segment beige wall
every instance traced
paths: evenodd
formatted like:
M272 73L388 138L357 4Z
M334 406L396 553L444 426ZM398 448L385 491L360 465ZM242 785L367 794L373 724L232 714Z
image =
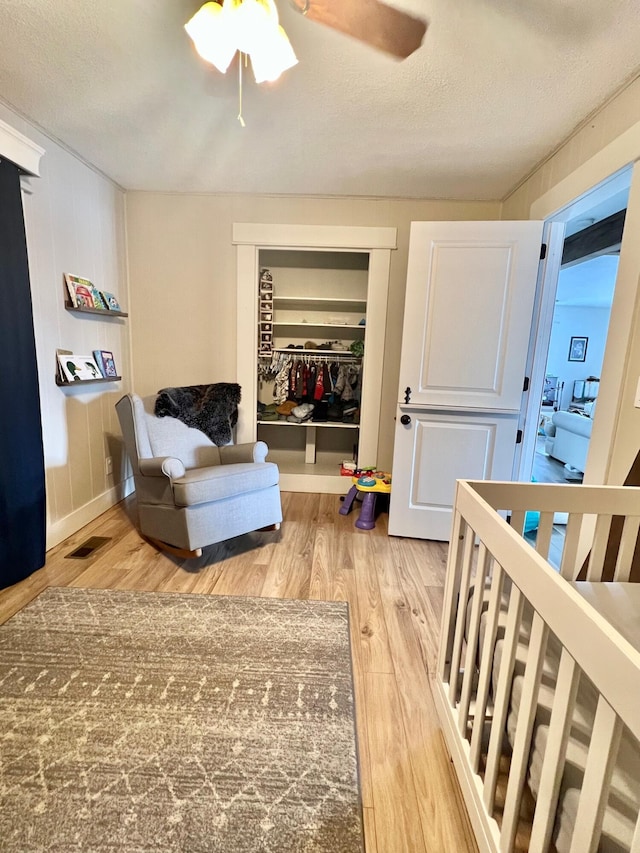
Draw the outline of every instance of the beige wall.
M411 220L499 219L499 203L489 202L462 202L197 195L130 192L126 196L135 388L139 394L152 394L163 386L234 380L236 373L236 256L231 240L233 222L390 226L398 228L398 248L392 255L383 382L378 466L391 467L395 405L399 365L409 231Z
M117 501L122 494L116 485L120 478L121 460L114 437L118 432L113 405L127 386L126 381L82 388L59 388L54 383L56 347L87 355L97 348L114 352L117 367L125 378L130 374L129 336L126 322L72 314L63 309L63 272L71 272L91 279L97 286L118 294L124 306L127 302L126 263L123 192L0 103L0 118L45 149L41 164L41 178L30 178L32 194L23 194L39 377L45 458L47 503L47 547L55 545ZM105 457L114 455L114 476L105 476Z
M640 250L636 235L640 222L640 175L636 174L629 201L624 238L602 376L598 415L590 443L597 451L590 455L585 480L592 482L622 483L640 449L640 410L633 405L636 388L640 374L640 301L637 294L640 277ZM586 122L559 150L544 163L516 190L504 200L501 212L502 219L528 219L534 202L537 209L545 206L545 193L555 207L568 188L581 186L576 195L589 188L588 174L594 174L593 186L609 174L640 158L640 78L636 80ZM615 394L611 394L607 381L608 375L615 386Z
M508 195L503 202L501 219L528 219L531 204L566 177L640 120L640 78L638 78L596 114L587 121L517 189Z

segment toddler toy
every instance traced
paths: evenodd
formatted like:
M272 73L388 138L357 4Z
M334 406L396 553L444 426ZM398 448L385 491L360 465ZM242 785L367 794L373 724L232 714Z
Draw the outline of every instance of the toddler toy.
M353 485L344 499L343 505L339 510L339 514L346 515L351 511L358 492L364 493L360 514L355 523L356 528L368 530L375 527L375 516L376 496L380 493L389 494L391 490L391 476L388 472L374 471L369 470L365 472L357 470L352 478Z

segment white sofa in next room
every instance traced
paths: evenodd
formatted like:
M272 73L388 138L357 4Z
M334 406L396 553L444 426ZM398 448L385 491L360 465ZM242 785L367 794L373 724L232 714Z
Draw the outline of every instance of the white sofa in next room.
M551 421L544 427L547 438L545 445L545 452L550 456L565 464L571 468L583 473L585 468L593 421L591 416L575 412L559 411L553 414Z

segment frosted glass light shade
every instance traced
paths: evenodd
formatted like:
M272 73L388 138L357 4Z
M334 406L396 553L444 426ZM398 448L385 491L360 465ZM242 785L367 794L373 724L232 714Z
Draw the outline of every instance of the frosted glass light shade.
M259 49L260 43L273 27L277 27L278 16L275 10L275 25L272 19L273 14L266 4L257 0L243 0L239 3L235 0L231 6L233 10L233 17L234 38L236 47L241 53L250 54L255 50ZM232 0L226 0L227 6Z
M231 7L224 7L215 2L206 2L185 25L185 29L192 40L197 51L204 60L212 64L222 73L226 72L237 49L233 37L233 29L230 18Z
M264 38L258 46L250 55L255 79L257 83L268 82L273 82L286 70L297 64L298 60L284 29L279 25L268 38Z

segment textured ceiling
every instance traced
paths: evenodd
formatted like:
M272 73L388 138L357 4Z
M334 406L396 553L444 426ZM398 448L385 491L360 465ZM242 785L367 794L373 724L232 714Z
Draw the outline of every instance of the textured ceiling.
M151 190L478 199L501 199L536 163L565 138L572 128L637 70L640 39L640 4L635 0L398 0L393 4L431 21L422 49L401 63L300 16L286 0L278 0L281 18L301 62L274 85L257 87L248 71L244 88L245 129L237 121L237 67L224 76L198 59L182 26L200 5L199 0L113 0L104 4L77 0L0 0L0 98L39 124L127 189Z

